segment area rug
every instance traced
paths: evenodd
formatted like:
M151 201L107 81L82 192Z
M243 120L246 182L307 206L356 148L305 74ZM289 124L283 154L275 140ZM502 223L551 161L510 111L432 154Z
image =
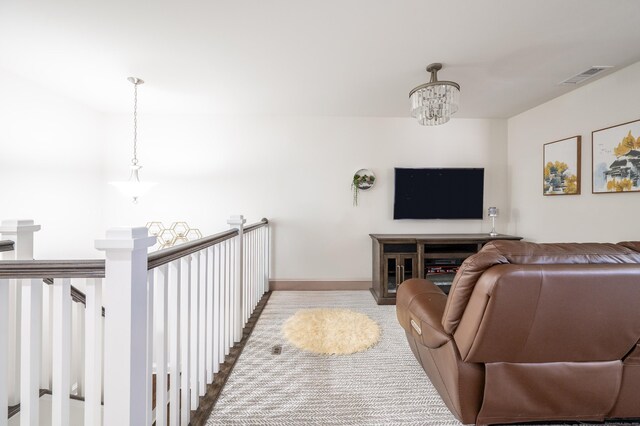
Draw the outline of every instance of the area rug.
M231 426L239 425L292 426L348 425L385 426L389 425L456 426L461 425L450 413L410 350L403 330L397 322L394 306L378 306L369 291L275 291L270 297L206 424ZM377 323L381 330L379 342L368 350L345 356L324 356L298 349L283 337L282 328L286 320L302 309L348 309L365 314Z
M283 328L283 334L291 344L302 350L325 355L345 355L365 351L377 343L380 337L380 329L376 322L364 314L347 309L305 309L297 312L285 321Z
M449 411L410 350L403 330L397 322L394 306L377 306L369 291L276 291L271 295L208 420L206 425L318 426L322 425L373 426L457 426L461 425ZM320 356L294 347L282 336L282 327L285 321L301 309L320 308L350 309L365 314L378 323L381 330L380 342L368 350L345 356Z

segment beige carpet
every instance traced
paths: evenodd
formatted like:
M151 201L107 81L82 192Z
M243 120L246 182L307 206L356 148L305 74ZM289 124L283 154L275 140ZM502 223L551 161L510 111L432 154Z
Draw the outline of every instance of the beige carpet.
M395 318L395 306L377 306L369 291L277 291L272 294L218 400L208 421L208 425L394 425L416 425L449 426L460 425L449 412L411 352L402 329ZM381 333L380 341L369 350L345 356L322 356L299 349L287 342L282 333L282 328L286 320L300 310L317 308L348 309L365 314L379 325ZM281 348L281 354L274 354L274 348Z
M343 291L305 292L281 291L274 292L264 310L207 422L208 425L368 425L456 426L460 424L450 413L410 351L404 332L396 321L395 306L377 306L368 291ZM282 327L285 321L299 310L314 308L334 308L349 309L366 314L381 327L381 339L372 349L345 356L321 356L301 350L288 343L282 334ZM282 349L278 355L274 347Z
M363 313L345 309L304 309L297 312L285 321L283 328L283 334L288 341L297 348L318 354L329 355L346 355L364 351L370 348L377 343L380 337L380 329L376 322Z

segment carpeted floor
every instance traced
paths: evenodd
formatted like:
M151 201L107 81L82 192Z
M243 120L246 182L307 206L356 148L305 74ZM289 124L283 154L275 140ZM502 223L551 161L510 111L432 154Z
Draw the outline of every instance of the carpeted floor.
M377 306L368 291L287 292L273 293L219 398L207 425L424 425L443 426L460 424L449 412L410 351L403 332L395 319L395 306ZM288 344L281 331L284 321L299 309L317 307L346 308L367 314L381 326L382 334L380 342L374 348L356 354L339 356L321 356L302 351ZM281 355L272 355L272 348L277 345L282 345Z
M377 306L368 291L344 291L300 292L287 291L273 293L261 316L215 406L207 425L401 425L444 426L461 424L451 415L410 351L404 334L395 317L395 306ZM288 344L281 331L284 321L301 308L323 308L346 308L367 314L381 326L382 334L380 342L370 350L350 355L326 356L305 352ZM272 354L273 347L281 344L281 354Z

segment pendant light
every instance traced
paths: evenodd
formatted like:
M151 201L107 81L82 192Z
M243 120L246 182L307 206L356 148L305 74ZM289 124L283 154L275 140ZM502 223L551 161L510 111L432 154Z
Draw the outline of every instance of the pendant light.
M451 117L458 109L460 93L460 87L457 83L450 81L439 81L437 78L437 72L442 69L442 63L434 63L429 65L426 69L431 75L430 82L418 86L412 90L409 95L410 101L410 109L412 117L416 118L421 125L440 125L449 121Z
M143 167L138 163L137 152L137 86L144 83L144 81L135 77L129 77L128 81L134 85L133 133L133 156L130 167L131 171L128 181L110 182L113 185L124 195L132 198L133 202L137 203L139 197L147 193L156 183L150 182L141 182L139 176L139 170Z

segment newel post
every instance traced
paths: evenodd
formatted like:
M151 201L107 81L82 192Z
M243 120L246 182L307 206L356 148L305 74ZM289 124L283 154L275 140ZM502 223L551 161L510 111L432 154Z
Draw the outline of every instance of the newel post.
M232 299L236 302L235 317L233 320L234 328L234 342L240 342L242 338L243 328L244 309L243 296L243 231L246 221L242 215L236 215L231 217L227 222L232 229L238 229L239 234L236 241L234 257L235 261L233 265L233 280L232 284L234 299Z
M39 290L33 280L8 280L8 285L0 283L0 305L5 304L0 311L0 315L8 315L8 324L1 326L4 321L0 320L0 333L6 338L8 350L8 359L3 359L4 354L0 354L0 380L7 382L8 395L0 395L0 404L4 404L6 396L9 406L20 403L21 385L20 381L21 357L21 320L22 290L20 284L22 282L26 286L35 290L37 296ZM34 224L33 220L14 220L3 220L0 224L0 240L13 240L15 250L2 253L2 260L33 260L34 233L40 230L42 226ZM34 314L36 322L42 313L29 310L28 314ZM39 375L39 368L35 371L28 371L33 376Z
M104 360L104 426L136 426L146 423L146 402L147 380L146 374L147 350L146 339L147 325L147 248L155 244L156 236L148 236L147 227L113 228L108 230L104 240L96 240L96 249L105 251L105 279L103 287L103 301L105 309Z

